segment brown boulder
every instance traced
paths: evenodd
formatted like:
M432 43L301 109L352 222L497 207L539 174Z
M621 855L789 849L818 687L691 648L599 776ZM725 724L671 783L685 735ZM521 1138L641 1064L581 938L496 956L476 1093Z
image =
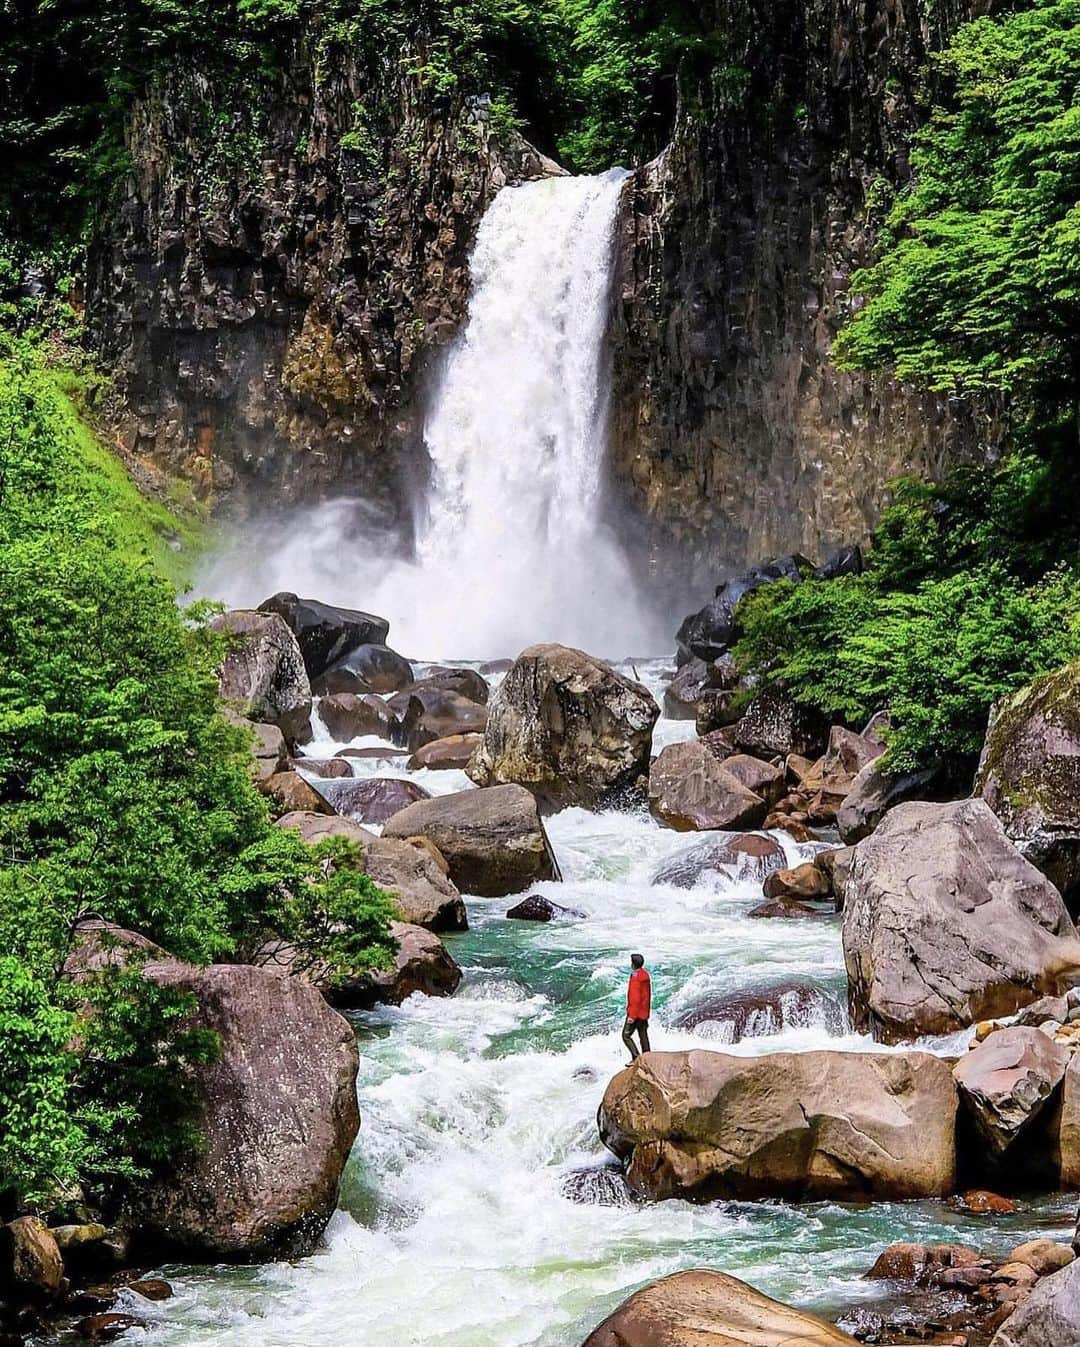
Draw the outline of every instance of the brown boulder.
M352 778L353 772L348 760L337 756L328 759L302 758L289 759L288 770L298 772L308 777L313 777L324 780L340 780Z
M1059 991L1080 967L1080 941L1056 889L1014 849L987 805L979 799L944 804L909 803L895 806L872 835L857 845L845 891L843 941L853 1023L885 1041L956 1031L982 1019L1008 1015L1041 995Z
M235 610L219 615L210 623L211 629L228 634L229 648L219 672L219 693L225 701L237 704L251 720L277 725L289 740L302 740L309 736L312 695L309 679L296 638L279 615L248 610Z
M786 900L819 901L832 897L832 887L828 877L823 870L814 863L807 862L790 869L778 869L769 874L764 882L763 889L765 897Z
M993 1156L999 1158L1038 1118L1057 1093L1070 1062L1070 1055L1067 1049L1036 1028L1012 1026L998 1030L960 1059L953 1072L959 1090L962 1106Z
M696 1200L760 1198L852 1200L941 1196L953 1189L956 1097L948 1063L926 1053L893 1054L817 1051L746 1057L694 1050L645 1054L613 1078L606 1090L598 1118L603 1141L625 1163L631 1189L649 1198L682 1197Z
M18 1294L34 1300L49 1301L58 1298L63 1287L64 1269L60 1250L54 1237L41 1220L33 1216L22 1216L0 1227L0 1290L8 1283Z
M708 1269L692 1269L670 1275L635 1292L589 1334L582 1347L855 1347L855 1340L828 1322L778 1302L731 1276Z
M408 686L404 691L411 691L426 687L453 692L480 705L488 705L490 690L486 680L474 669L437 666L431 668L427 676Z
M613 669L610 665L581 651L559 645L545 644L529 647L518 658L492 698L483 742L467 770L477 784L517 783L529 789L548 806L594 805L633 785L647 771L653 727L660 711L647 689Z
M468 926L465 905L457 888L447 875L445 861L436 850L410 841L378 837L359 825L339 816L295 813L285 815L276 822L278 826L292 828L312 845L328 836L342 836L361 847L363 870L394 899L399 918L404 922L422 926L434 932L465 930Z
M1014 1200L984 1189L969 1189L949 1199L948 1205L951 1209L969 1214L993 1216L1014 1214L1017 1209L1017 1204Z
M414 753L426 744L455 735L483 733L488 717L488 708L456 692L431 686L415 685L413 690L405 690L390 698L386 704L399 723L394 731L394 740Z
M88 1316L79 1321L74 1327L78 1336L93 1343L101 1343L110 1342L133 1330L147 1328L146 1322L128 1313L108 1312Z
M785 865L785 854L782 847L775 839L759 833L742 833L710 838L667 858L653 874L652 882L687 889L694 888L706 874L715 873L742 881L761 882L773 871Z
M407 766L411 770L465 770L482 741L482 735L477 733L452 735L423 745L409 758Z
M1045 1238L1037 1238L1025 1242L1015 1247L1006 1258L1006 1264L1021 1264L1029 1266L1039 1277L1047 1275L1059 1270L1073 1262L1076 1256L1070 1246Z
M314 787L295 771L287 771L274 774L261 784L260 790L273 800L278 810L284 813L305 812L331 814L334 809Z
M745 787L742 782L726 771L726 763L719 762L700 742L689 741L666 746L649 769L648 787L650 811L661 821L680 831L721 829L725 830L754 829L764 821L767 809L762 798Z
M995 707L987 733L974 790L987 801L1022 854L1055 884L1073 911L1080 905L1080 661L1075 661L1018 692Z
M734 776L749 790L759 796L771 807L783 796L785 789L785 775L784 768L738 752L726 758L723 763L724 770Z
M1080 1342L1080 1260L1075 1260L1066 1267L1041 1279L1000 1327L991 1341L991 1347L1071 1347Z
M429 792L415 782L395 777L386 778L368 777L350 778L324 782L319 791L336 812L356 823L380 825L415 801L431 798Z
M415 993L439 997L451 996L460 984L462 973L438 936L423 928L402 922L392 922L390 932L398 946L392 966L387 970L360 978L336 983L328 995L336 1006L351 1008L367 1007L379 1003L399 1005Z
M231 706L223 703L220 714L229 722L242 728L248 733L251 751L251 775L258 784L278 772L285 769L288 761L287 747L283 733L276 725L251 721Z
M747 913L747 917L756 919L767 918L779 919L798 918L812 918L822 914L793 898L781 898L769 899L756 906Z
M373 694L336 693L321 698L318 704L318 713L331 737L338 742L346 742L359 737L373 736L389 740L394 732L397 722L395 715L382 698Z
M149 1182L129 1200L124 1219L146 1244L197 1259L258 1261L310 1252L335 1208L340 1178L359 1125L355 1088L358 1060L355 1035L347 1022L327 1006L312 985L262 968L244 965L194 967L173 962L145 965L144 975L159 984L194 994L197 1004L190 1025L216 1032L220 1043L220 1059L192 1073L201 1146L197 1153L176 1158L163 1178Z
M423 836L430 839L449 863L451 878L462 892L486 896L500 896L523 891L539 880L559 879L558 869L532 795L519 785L503 785L460 792L419 801L393 816L385 825L383 837L400 838Z
M899 1280L922 1284L929 1282L945 1269L975 1267L984 1264L984 1260L978 1252L962 1245L952 1244L924 1244L899 1242L890 1245L882 1252L865 1276L872 1280Z

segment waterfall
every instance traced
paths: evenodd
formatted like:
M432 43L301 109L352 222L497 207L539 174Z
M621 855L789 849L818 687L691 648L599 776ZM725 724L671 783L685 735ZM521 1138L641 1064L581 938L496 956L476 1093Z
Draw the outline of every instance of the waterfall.
M616 169L597 176L548 178L501 190L480 222L471 262L472 290L466 324L439 361L431 388L423 435L431 466L427 493L415 506L415 553L408 561L390 557L369 513L348 500L323 504L273 530L272 543L247 530L245 556L226 556L203 582L206 592L235 604L255 602L282 587L379 612L390 619L392 644L414 657L504 658L537 641L558 641L611 657L661 650L671 634L638 592L624 546L604 519L609 372L605 334L610 306L616 215L625 171Z

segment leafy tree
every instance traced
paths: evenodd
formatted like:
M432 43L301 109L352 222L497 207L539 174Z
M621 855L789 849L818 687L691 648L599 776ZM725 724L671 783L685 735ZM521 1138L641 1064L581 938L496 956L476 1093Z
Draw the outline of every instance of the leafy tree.
M1080 383L1080 0L1042 0L999 17L983 17L962 26L936 63L943 88L929 122L916 139L912 157L914 184L900 195L889 218L879 261L853 277L852 288L868 301L837 340L836 351L849 365L870 368L892 364L901 378L914 378L936 389L1007 393L1049 424L1064 416L1075 430Z

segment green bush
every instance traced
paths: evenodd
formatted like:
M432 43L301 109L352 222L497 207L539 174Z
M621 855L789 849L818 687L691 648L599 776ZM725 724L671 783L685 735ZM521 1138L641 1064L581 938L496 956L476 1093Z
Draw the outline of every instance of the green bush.
M0 1189L26 1201L70 1180L73 1170L93 1181L136 1175L191 1138L177 1064L204 1060L209 1045L179 1029L190 1003L130 972L73 994L61 975L74 924L88 912L136 929L179 957L195 961L251 958L266 940L286 940L309 967L318 959L328 975L353 975L387 961L390 900L358 869L356 850L337 842L314 848L272 825L265 802L250 780L248 735L218 714L216 671L223 639L207 629L202 607L180 612L172 586L160 575L124 483L97 473L62 395L25 345L9 347L0 361L0 842L0 947L14 959L23 1004L33 1000L41 1063L26 1059L43 1084L15 1077L13 1111L28 1091L50 1109L64 1097L75 1106L76 1132L59 1132L54 1160L19 1141L0 1154ZM82 1052L63 1046L71 1008L89 1001L92 1013L76 1034ZM0 1132L24 1133L15 1114L0 1117Z

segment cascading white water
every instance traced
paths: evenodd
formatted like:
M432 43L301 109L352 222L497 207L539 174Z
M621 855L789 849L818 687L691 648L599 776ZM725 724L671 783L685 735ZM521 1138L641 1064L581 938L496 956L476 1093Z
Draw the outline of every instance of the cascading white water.
M442 359L423 435L432 464L429 492L416 508L416 556L408 562L387 559L385 545L373 546L361 518L348 502L316 507L270 539L246 538L246 557L231 553L202 586L232 603L254 603L276 589L307 590L321 598L375 610L390 618L392 643L412 656L510 657L529 643L551 639L614 657L663 649L670 641L669 623L657 623L639 592L622 544L604 521L608 383L605 331L609 312L615 220L624 171L613 170L594 177L552 177L501 190L481 221L471 263L473 287L466 326Z

